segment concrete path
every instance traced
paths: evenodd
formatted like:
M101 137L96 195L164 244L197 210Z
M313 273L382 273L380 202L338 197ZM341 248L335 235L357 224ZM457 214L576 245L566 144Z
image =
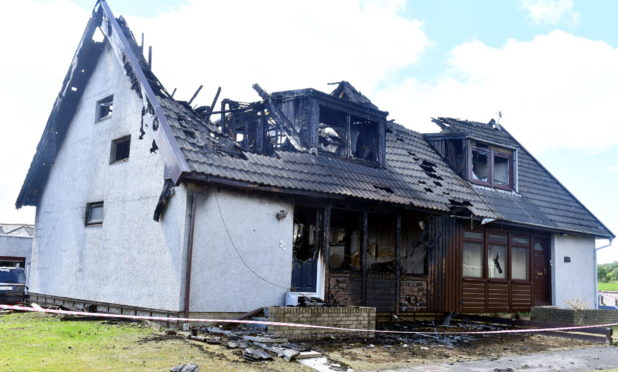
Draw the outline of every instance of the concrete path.
M428 365L388 371L395 372L497 372L525 371L530 372L565 371L589 371L615 369L618 371L618 347L607 346L552 352L532 354L524 356L510 356L492 360L490 359L474 361L461 362L450 364ZM379 372L387 372L385 369Z

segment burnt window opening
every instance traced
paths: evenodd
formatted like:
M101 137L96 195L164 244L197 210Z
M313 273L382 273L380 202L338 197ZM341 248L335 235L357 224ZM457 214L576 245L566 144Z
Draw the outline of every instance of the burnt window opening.
M330 269L334 271L360 271L361 267L360 240L360 214L356 212L348 211L337 209L332 209L330 223L329 248L330 256L329 261Z
M110 164L125 161L127 161L129 157L131 140L131 136L126 136L113 140L111 147Z
M318 142L319 150L323 152L333 154L347 158L353 158L371 161L378 161L379 145L379 125L377 121L366 120L354 115L327 107L319 106Z
M367 245L368 272L394 273L395 267L395 241L396 237L395 232L395 220L386 216L370 214L368 218Z
M346 114L342 112L325 107L320 107L318 131L318 139L319 149L325 152L343 156L347 155L346 140L347 123Z
M401 273L411 275L425 275L427 272L427 252L428 248L431 244L427 230L422 230L418 220L412 217L403 216L401 224L401 244L399 258Z
M101 121L111 117L113 112L113 95L104 98L98 101L96 105L96 121Z
M471 156L469 177L468 178L471 182L482 185L510 190L514 188L513 152L509 150L479 143L473 143L470 152Z
M103 201L87 203L86 208L85 225L101 225L103 222L103 209L104 205Z
M318 255L318 239L317 216L317 210L313 208L296 207L294 211L293 238L293 255L295 260L306 261L316 259Z

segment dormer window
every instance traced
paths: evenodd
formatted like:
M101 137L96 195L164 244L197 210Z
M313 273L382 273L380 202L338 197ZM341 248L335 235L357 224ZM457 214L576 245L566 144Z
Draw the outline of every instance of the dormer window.
M377 121L366 120L351 114L320 105L319 107L318 146L319 151L333 154L348 158L353 158L371 161L378 161L378 150L379 126Z
M471 141L470 159L468 179L474 183L491 187L512 190L514 185L513 178L513 151L508 149L502 148L473 141Z

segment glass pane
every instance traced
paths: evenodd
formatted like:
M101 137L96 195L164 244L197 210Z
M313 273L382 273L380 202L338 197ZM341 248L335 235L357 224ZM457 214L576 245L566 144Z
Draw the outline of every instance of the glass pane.
M507 247L499 245L489 245L488 252L488 278L499 278L503 279L506 278L506 262L507 254L506 256Z
M90 206L88 222L89 223L103 222L103 205L94 205Z
M542 245L538 242L537 242L534 247L535 250L539 251L543 251L544 249Z
M513 247L511 253L512 251L512 279L528 280L528 248L517 248Z
M478 243L472 243L464 242L463 255L463 277L482 277L482 245Z
M489 237L489 239L492 241L496 242L507 243L507 237L506 235L498 234L491 234L490 232Z
M482 240L483 238L482 233L480 232L464 231L464 238L479 240Z
M494 156L494 171L493 173L494 183L505 185L509 185L510 183L509 174L510 176L509 163L509 159L504 157Z
M473 167L472 174L473 180L478 180L486 182L488 181L488 156L486 153L473 150Z
M513 242L514 244L525 245L529 245L529 238L525 237L513 237Z

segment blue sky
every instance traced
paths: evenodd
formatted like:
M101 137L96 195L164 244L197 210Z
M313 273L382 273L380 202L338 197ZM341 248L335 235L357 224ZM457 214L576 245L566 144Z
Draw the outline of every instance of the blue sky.
M280 0L247 1L239 0L220 1L108 0L115 15L124 15L136 36L143 31L154 50L154 71L170 90L177 86L180 97L190 96L200 84L206 85L198 100L209 102L217 86L223 86L223 96L250 100L257 98L249 86L256 81L270 91L308 87L327 90L325 83L345 79L350 81L402 124L419 131L434 131L430 116L452 116L485 122L503 111L502 123L574 194L614 232L618 233L618 109L618 28L614 19L618 11L618 1L602 0L415 0L284 1ZM16 35L7 40L8 55L20 55L25 62L0 61L0 98L10 103L8 117L21 124L10 128L0 140L0 157L14 159L0 183L0 221L32 222L34 213L30 207L17 211L12 207L46 120L94 1L76 0L25 0L0 4L0 35ZM600 261L618 260L618 248L601 251ZM21 47L30 43L38 45L34 51ZM45 53L45 65L40 63L40 53Z

